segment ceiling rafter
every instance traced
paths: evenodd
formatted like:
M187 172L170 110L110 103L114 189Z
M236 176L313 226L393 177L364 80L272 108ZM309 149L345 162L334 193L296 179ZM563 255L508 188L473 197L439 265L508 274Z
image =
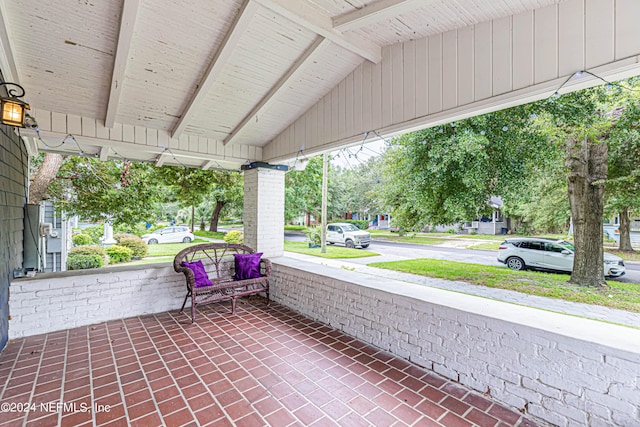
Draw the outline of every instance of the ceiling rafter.
M172 156L171 154L165 151L159 155L155 163L156 168L157 167L160 167L164 165Z
M105 146L100 149L100 155L99 153L100 159L103 162L108 160L110 153L110 147L106 146Z
M213 166L217 164L217 162L213 160L209 160L202 163L201 169L206 170L208 170Z
M275 100L280 91L296 78L300 71L313 55L330 45L329 40L323 37L318 37L311 47L306 50L280 79L241 122L233 130L223 141L225 145L232 142L237 136L252 120L252 118L268 108Z
M211 86L232 54L241 37L248 28L251 21L257 9L256 3L250 0L246 0L236 17L203 77L188 105L182 113L180 118L173 130L171 136L173 138L179 138L185 129L189 120L197 108L203 101L206 97Z
M38 149L38 145L36 139L32 137L27 137L23 136L22 139L23 141L29 157L33 157L37 156L39 151Z
M382 50L380 46L362 37L352 34L344 34L334 29L332 18L328 15L315 7L304 0L254 0L262 6L294 22L344 48L374 63L378 63L382 58Z
M423 7L432 2L432 0L382 0L369 4L357 10L340 16L333 19L333 28L341 32L355 30L372 24L399 16L401 14Z
M9 81L17 83L20 83L14 54L10 40L10 31L9 24L7 19L8 15L6 9L5 2L0 2L0 66L2 67L1 71L5 81Z
M105 118L105 127L110 128L114 126L125 77L126 67L127 62L131 48L132 40L140 4L140 0L124 0L122 12L117 46L111 82L111 88Z

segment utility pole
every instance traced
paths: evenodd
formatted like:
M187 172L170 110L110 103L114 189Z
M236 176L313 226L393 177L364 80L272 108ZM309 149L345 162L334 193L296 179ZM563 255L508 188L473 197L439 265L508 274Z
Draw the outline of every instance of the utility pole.
M323 164L322 187L322 200L321 215L322 219L321 224L321 253L326 253L326 239L327 217L327 204L328 170L328 157L327 153L323 153Z

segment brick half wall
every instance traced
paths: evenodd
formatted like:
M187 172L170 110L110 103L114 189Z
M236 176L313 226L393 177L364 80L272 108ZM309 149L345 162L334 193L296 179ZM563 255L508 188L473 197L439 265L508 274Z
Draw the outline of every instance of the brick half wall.
M393 353L490 396L503 403L554 425L567 426L604 425L627 426L640 424L640 330L535 309L434 288L385 279L287 258L274 259L274 278L271 282L271 295L274 300L310 318L329 325L361 340Z
M554 425L569 426L599 425L616 426L640 425L640 330L573 317L438 289L385 279L293 259L273 258L271 289L272 299L308 317L329 325L361 340L393 353L490 396L500 402ZM111 320L179 309L185 296L184 276L176 273L170 265L156 265L41 274L36 277L16 280L12 283L10 337L33 335Z
M113 267L101 269L38 274L35 278L16 279L11 286L10 312L12 317L9 327L9 338L15 338L74 328L99 322L179 309L183 303L186 292L185 275L176 273L171 264L153 264L148 266L126 267Z

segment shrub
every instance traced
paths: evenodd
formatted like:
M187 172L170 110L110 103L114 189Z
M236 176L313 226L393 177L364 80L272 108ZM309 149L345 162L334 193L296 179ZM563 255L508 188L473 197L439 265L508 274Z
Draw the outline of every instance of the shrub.
M91 245L93 242L91 236L87 234L83 233L75 234L72 238L73 244L77 246L87 245Z
M87 234L91 237L93 244L97 245L100 244L100 238L103 236L104 232L104 226L102 225L99 225L95 226L89 227L82 229L82 234Z
M318 245L322 244L321 243L321 228L319 227L311 227L304 231L310 242L310 243Z
M67 261L67 269L72 270L91 269L103 267L104 263L103 258L98 255L83 255L69 255Z
M244 237L243 232L242 232L238 230L232 230L225 234L224 238L222 239L227 243L243 243Z
M114 245L106 249L106 252L109 256L111 264L115 263L132 261L133 254L133 250L127 247L122 246L118 245Z
M79 246L72 248L69 252L67 264L68 270L93 268L101 268L108 262L108 258L107 254L103 248L98 246L88 246Z
M140 238L134 235L128 234L120 234L118 237L114 236L117 241L119 246L129 248L132 252L134 257L142 258L146 256L148 252L148 245Z

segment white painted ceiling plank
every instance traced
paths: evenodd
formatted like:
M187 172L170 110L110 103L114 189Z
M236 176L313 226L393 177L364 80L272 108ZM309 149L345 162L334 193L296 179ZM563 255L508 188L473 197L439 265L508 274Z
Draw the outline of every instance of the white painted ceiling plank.
M360 9L354 11L340 16L333 19L333 28L342 32L358 29L375 23L393 18L401 14L410 12L418 8L427 6L426 5L434 0L424 1L426 0L381 0L376 2L366 5Z
M257 7L256 3L250 0L246 0L233 23L224 40L209 66L193 97L184 111L181 116L171 135L172 138L179 138L185 129L190 118L204 100L209 90L215 79L221 72L225 64L231 56L241 37L248 27L256 11Z
M273 102L280 91L291 81L292 81L304 66L314 54L321 51L330 45L329 41L325 38L319 37L313 44L293 65L281 79L271 89L262 99L230 134L224 141L225 145L233 141L236 137L260 111L268 109L269 105Z
M297 0L255 0L260 5L286 18L303 26L309 30L358 55L372 62L377 63L381 60L382 54L380 46L360 36L353 34L343 34L337 31L333 27L333 21L331 17L305 1Z
M130 51L134 32L135 25L139 9L140 0L124 0L121 18L118 41L111 82L111 86L105 119L105 127L109 128L113 127L117 113L125 77L126 66Z
M9 35L10 31L7 12L4 0L0 4L0 65L2 68L2 73L5 81L19 83L19 75Z

